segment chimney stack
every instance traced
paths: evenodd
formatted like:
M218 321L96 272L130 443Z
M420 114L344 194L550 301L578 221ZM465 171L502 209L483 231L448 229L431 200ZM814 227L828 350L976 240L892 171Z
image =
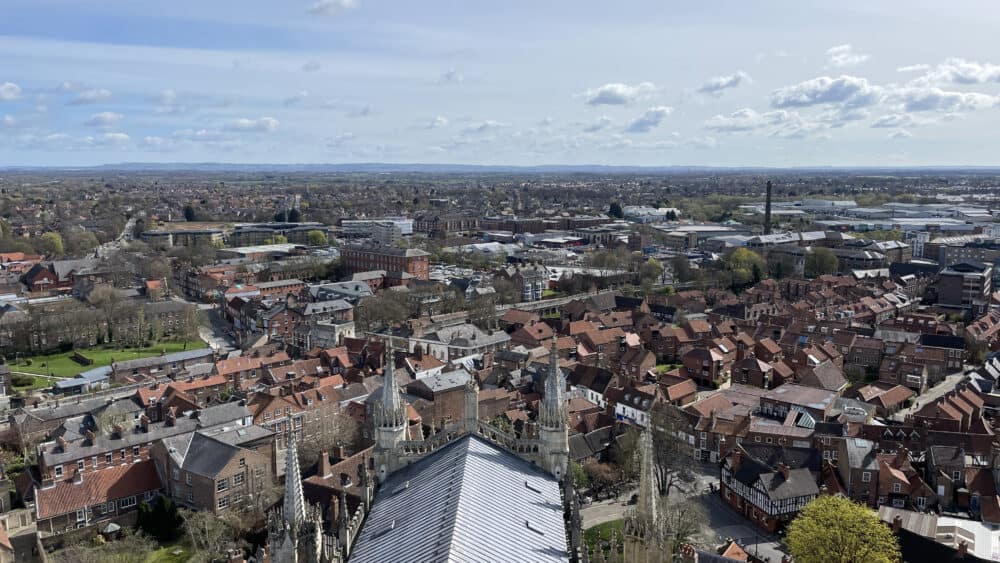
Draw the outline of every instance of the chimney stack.
M766 200L765 205L764 228L764 234L767 235L771 234L771 228L772 230L771 221L772 199L772 183L769 179L766 184Z
M898 533L902 528L903 520L901 515L897 515L893 517L892 524L892 529L894 533Z
M778 470L786 481L788 480L790 471L789 467L783 463L779 463L777 467Z
M741 450L737 446L732 453L731 470L734 474L736 472L740 469L742 458L742 454Z
M330 462L329 454L327 450L321 450L320 455L318 473L321 478L329 477L332 473L332 466Z

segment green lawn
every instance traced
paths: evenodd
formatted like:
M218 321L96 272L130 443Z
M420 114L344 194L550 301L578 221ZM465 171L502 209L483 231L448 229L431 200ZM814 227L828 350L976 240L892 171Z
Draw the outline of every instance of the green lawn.
M623 520L619 519L603 523L584 530L584 539L586 544L592 548L596 546L599 540L609 540L613 531L619 534L619 544L621 541L621 533L623 525Z
M114 361L128 360L159 355L162 352L167 353L204 348L208 345L200 340L188 342L165 342L148 348L132 349L94 348L78 350L79 352L94 362L91 366L84 366L71 359L73 352L69 352L40 356L31 357L31 365L26 365L25 358L20 358L16 364L12 362L10 366L11 370L45 375L49 374L59 377L72 377L84 371L97 367L109 365ZM48 383L45 387L52 385Z
M188 549L179 544L167 545L160 548L150 554L146 559L145 563L185 563L191 556Z
M12 386L14 390L28 390L47 389L52 387L54 379L42 377L32 377L32 384L27 386Z

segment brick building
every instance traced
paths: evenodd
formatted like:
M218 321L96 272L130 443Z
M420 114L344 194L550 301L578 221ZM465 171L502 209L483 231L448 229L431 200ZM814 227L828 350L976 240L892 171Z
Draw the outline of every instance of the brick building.
M365 272L375 270L383 270L389 272L404 272L411 275L416 279L425 281L429 279L429 260L430 254L420 249L407 249L384 246L348 246L341 249L341 256L344 264L350 273Z

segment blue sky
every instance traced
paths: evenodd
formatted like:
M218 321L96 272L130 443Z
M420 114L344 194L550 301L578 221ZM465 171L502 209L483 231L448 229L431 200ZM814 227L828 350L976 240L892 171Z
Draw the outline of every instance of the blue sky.
M4 0L0 31L0 165L84 165L123 162L262 162L285 163L401 162L499 164L715 165L719 166L1000 165L1000 52L996 38L1000 2L883 1L709 2L546 0L502 2L413 0L229 0L150 2L143 0Z

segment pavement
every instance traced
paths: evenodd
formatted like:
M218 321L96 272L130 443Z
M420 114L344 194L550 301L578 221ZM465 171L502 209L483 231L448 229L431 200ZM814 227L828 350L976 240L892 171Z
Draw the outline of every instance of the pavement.
M707 516L698 543L712 549L721 545L729 539L734 539L750 553L758 555L761 560L767 558L771 561L781 561L784 554L780 548L780 538L774 535L766 534L728 506L720 497L718 491L718 467L713 464L700 464L697 469L696 480L686 491L674 491L664 500L669 504L691 499L703 507ZM632 489L617 499L595 502L581 509L582 524L584 529L603 523L623 518L626 511L630 506L624 504L636 490ZM714 492L708 492L709 485L714 485Z
M976 368L973 366L967 366L963 371L954 373L946 376L943 380L915 398L913 405L894 414L891 419L898 421L904 421L907 415L911 415L927 404L935 401L947 393L955 389L956 385L965 378L965 371Z
M217 306L210 304L199 304L197 306L205 315L209 322L207 326L203 325L199 327L199 337L220 355L224 355L236 349L236 346L233 338L230 334L230 325L223 319Z

